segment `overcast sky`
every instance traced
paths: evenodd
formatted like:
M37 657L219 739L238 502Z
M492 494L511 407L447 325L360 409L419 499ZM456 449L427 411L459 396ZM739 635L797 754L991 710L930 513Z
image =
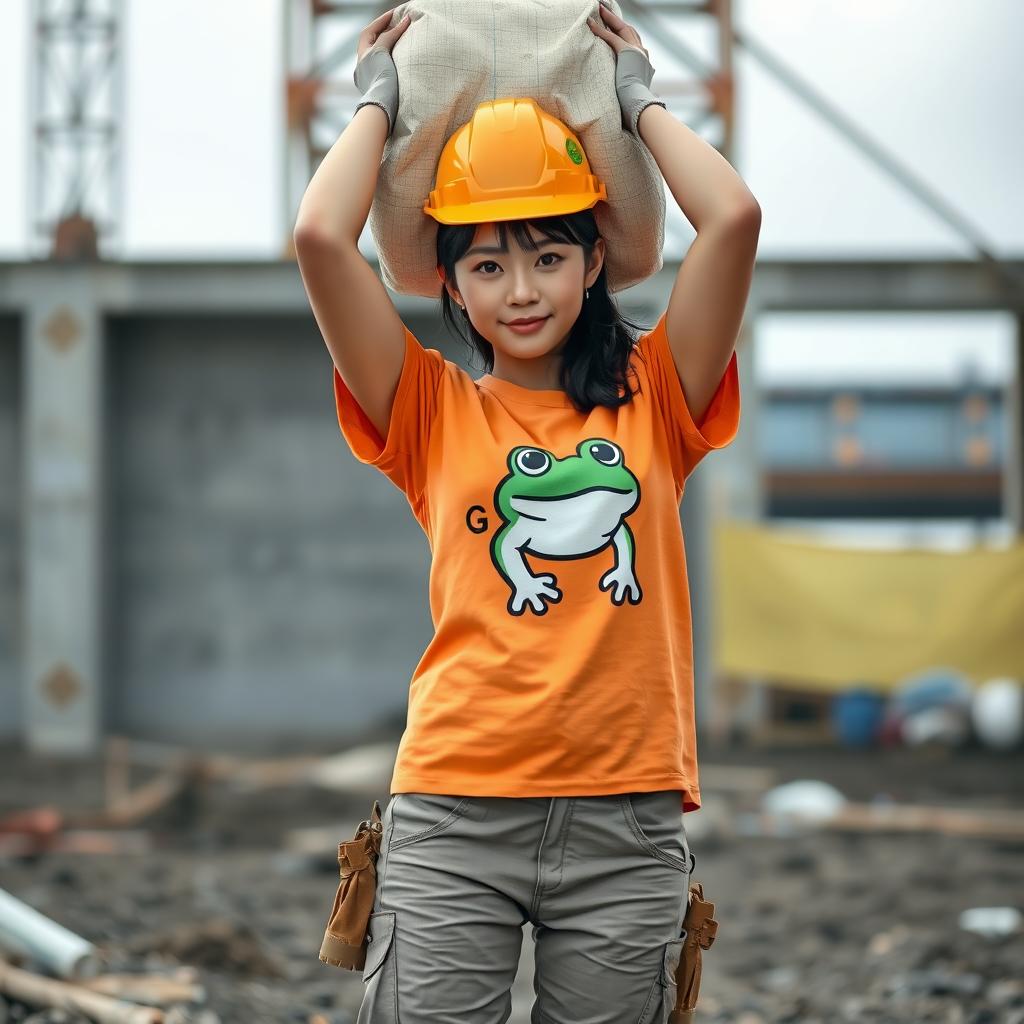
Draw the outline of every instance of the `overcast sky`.
M126 100L124 118L123 252L128 259L276 257L286 232L283 193L283 0L125 0ZM1024 254L1024 209L1018 186L1024 155L1020 110L1024 107L1024 70L1017 51L1024 34L1024 4L1012 0L734 0L737 25L794 68L974 224L1000 255ZM734 162L763 208L760 257L969 257L972 251L957 235L868 161L742 51L737 54L738 130ZM31 0L5 0L0 6L0 240L0 260L27 255L30 154L28 114ZM986 347L983 372L1005 373L1009 320L999 317L966 317L956 325L955 336L939 342L934 317L901 338L915 352L914 334L949 353L921 369L960 365L960 348ZM681 38L706 52L713 42L698 19L661 16ZM650 35L640 31L660 74L675 77L670 56ZM775 317L775 337L797 338ZM881 346L872 366L884 364L892 343ZM798 335L807 318L790 318ZM853 340L850 358L865 360ZM815 331L830 327L818 317Z

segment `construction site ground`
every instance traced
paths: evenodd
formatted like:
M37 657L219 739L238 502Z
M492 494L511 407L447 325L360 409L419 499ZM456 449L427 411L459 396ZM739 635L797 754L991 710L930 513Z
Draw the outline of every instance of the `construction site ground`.
M693 877L715 904L719 938L705 954L697 1021L715 1024L875 1022L973 1024L1024 1023L1024 933L986 938L960 927L960 913L972 907L1024 907L1024 834L987 836L924 830L794 830L757 835L758 792L715 794L709 766L704 808L688 817L688 839L697 862ZM143 852L1 854L0 887L105 950L113 970L160 972L180 963L195 966L204 996L169 1012L168 1022L354 1022L362 991L360 975L320 963L317 955L337 883L336 843L350 837L375 796L385 804L389 779L384 775L377 791L354 795L292 784L243 792L217 781L191 788L133 827L145 833ZM828 745L716 747L706 742L699 751L702 765L768 768L776 785L798 779L821 779L855 801L886 801L970 810L1024 809L1024 752L997 754L974 747L856 751ZM71 813L105 805L103 757L46 757L10 743L0 748L0 817L46 804ZM527 926L513 997L512 1024L528 1024L533 997L531 928ZM78 1021L74 1015L0 999L0 1021ZM316 857L297 852L287 837L317 825L333 838Z

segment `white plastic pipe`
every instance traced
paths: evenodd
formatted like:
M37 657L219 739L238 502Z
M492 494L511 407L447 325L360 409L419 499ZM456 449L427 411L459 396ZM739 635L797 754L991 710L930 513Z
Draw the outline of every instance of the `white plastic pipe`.
M0 888L0 944L13 952L30 956L62 977L72 979L96 975L101 970L101 961L94 945L16 898Z

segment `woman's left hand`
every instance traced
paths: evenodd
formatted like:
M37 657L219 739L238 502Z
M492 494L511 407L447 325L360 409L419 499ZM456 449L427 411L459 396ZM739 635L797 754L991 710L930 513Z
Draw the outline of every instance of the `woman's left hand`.
M639 118L643 110L652 105L657 105L665 108L666 104L651 91L650 86L655 70L636 30L615 14L601 1L600 7L602 22L599 26L593 18L588 18L588 24L594 34L605 40L612 48L616 56L615 87L622 114L622 124L628 130L639 138Z
M602 19L601 23L592 17L587 19L591 30L610 45L617 56L624 49L632 47L641 50L648 59L650 54L644 47L637 31L616 14L601 0L599 6Z

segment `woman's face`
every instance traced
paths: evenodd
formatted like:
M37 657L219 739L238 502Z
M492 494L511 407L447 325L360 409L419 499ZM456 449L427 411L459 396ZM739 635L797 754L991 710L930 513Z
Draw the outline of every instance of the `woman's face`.
M588 268L584 267L582 247L575 245L550 241L530 226L530 235L538 246L538 251L522 250L510 230L506 232L510 251L478 251L482 249L498 250L499 241L496 226L490 223L478 226L469 250L455 265L456 281L448 286L452 297L464 304L470 320L478 332L498 350L515 359L535 358L560 350L583 308L584 292L599 276L604 258L604 239L598 239ZM508 326L509 321L531 317L549 317L543 326L533 334L519 334Z

